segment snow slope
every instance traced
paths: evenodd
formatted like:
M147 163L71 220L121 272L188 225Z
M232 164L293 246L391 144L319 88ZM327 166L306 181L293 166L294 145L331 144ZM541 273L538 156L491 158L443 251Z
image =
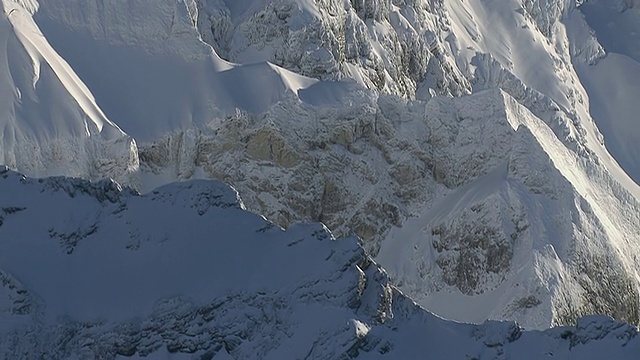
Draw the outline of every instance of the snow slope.
M640 40L640 5L636 2L619 2L591 1L582 5L580 9L590 27L594 29L597 37L607 53L606 57L593 65L576 64L577 69L590 95L591 112L604 136L606 147L625 170L636 182L640 182L640 154L636 145L637 141L640 137L640 121L638 117L640 106L636 100L640 94L640 88L637 80L640 75L640 46L637 45Z
M192 181L168 185L142 196L111 181L94 182L65 178L30 179L4 168L0 172L0 278L0 353L4 358L101 359L215 359L356 358L360 359L411 358L419 354L435 358L534 359L550 355L566 358L594 359L609 356L619 359L635 358L640 347L637 328L602 317L586 317L575 326L540 331L524 331L512 322L488 322L476 326L445 321L422 309L389 284L386 273L366 255L355 238L336 240L322 224L300 224L284 231L256 215L246 212L234 190L216 181Z
M122 132L119 127L107 119L95 102L91 93L69 66L51 47L30 16L37 8L37 2L2 1L0 16L0 78L0 125L2 135L0 139L0 162L30 174L39 176L61 174L98 179L104 177L112 177L128 183L133 183L132 174L137 171L138 161L135 141Z
M128 133L142 143L154 141L167 133L205 127L219 118L240 109L254 113L262 112L288 95L296 96L300 90L308 88L319 81L298 75L265 62L255 62L245 65L231 64L221 59L208 45L201 41L192 21L191 15L183 2L169 1L138 1L125 8L114 2L99 5L94 2L58 0L42 3L35 17L47 37L70 62L72 66L90 86L104 112ZM339 92L342 84L333 84ZM314 101L322 101L323 97L317 97Z
M328 78L352 77L362 85L403 95L407 91L385 85L382 89L366 79L366 65L348 57L335 66L318 61L292 60L279 54L298 54L309 43L298 40L325 26L323 34L332 35L332 20L353 19L365 28L361 40L376 49L371 58L386 59L385 71L397 70L394 80L411 75L380 51L384 44L408 44L393 16L399 15L415 28L433 25L419 18L433 14L447 25L419 35L432 40L428 53L454 59L458 70L441 75L439 85L452 81L476 91L500 88L505 92L479 94L451 103L439 98L431 99L423 113L419 102L408 103L372 93L374 100L355 100L357 114L322 110L289 102L256 116L242 114L228 119L235 125L221 125L215 135L186 133L179 136L204 147L188 145L204 172L233 183L246 197L248 206L285 225L298 218L320 220L337 231L352 232L372 241L366 247L385 265L404 290L433 311L458 320L478 322L486 318L515 318L527 327L541 328L556 323L569 323L580 313L607 313L638 323L638 301L637 246L639 189L608 153L590 114L598 94L578 73L601 58L605 52L572 2L510 1L475 2L445 1L443 7L427 2L385 8L385 2L372 2L360 9L355 2L344 14L327 2L318 3L314 12L295 2L256 3L227 14L221 2L203 4L199 17L208 19L212 33L198 23L203 37L224 56L237 61L256 56L314 76ZM246 140L271 142L270 152L256 152ZM178 141L167 139L160 151L181 151ZM314 52L336 53L331 42L323 42ZM290 35L258 32L265 23ZM620 92L633 96L633 74ZM307 15L315 19L301 31L299 23ZM447 93L446 88L433 86L428 95ZM458 203L458 197L468 192L475 195ZM516 131L523 119L529 119L522 130ZM357 76L348 70L362 65ZM416 81L415 97L423 96ZM393 229L384 241L379 236ZM466 82L453 75L464 74ZM445 212L453 202L457 207Z
M427 110L432 130L431 140L435 147L436 165L443 182L462 185L432 204L418 217L407 220L401 228L393 228L376 259L394 275L401 289L429 309L448 318L477 322L487 318L512 318L528 327L543 328L551 323L566 323L578 313L606 313L638 322L638 260L634 250L640 246L637 236L640 202L607 172L605 165L582 158L564 145L544 122L503 92L493 90L458 99L433 99Z

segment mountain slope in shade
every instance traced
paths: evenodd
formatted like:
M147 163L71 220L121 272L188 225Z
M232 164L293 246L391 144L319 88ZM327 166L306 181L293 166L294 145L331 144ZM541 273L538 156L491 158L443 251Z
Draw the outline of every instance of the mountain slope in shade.
M126 7L116 3L99 4L95 2L55 0L41 4L35 18L47 37L91 88L104 112L129 134L144 144L155 141L164 135L183 130L208 127L218 119L239 110L259 114L288 96L296 97L300 91L310 88L320 81L296 74L263 61L242 65L230 63L222 59L201 39L194 25L190 8L180 1L139 1ZM335 83L330 85L337 93L344 92L348 84ZM312 101L327 101L317 92Z
M638 117L640 106L636 100L640 95L640 86L638 82L640 75L640 46L636 45L640 42L640 3L636 1L597 1L591 0L581 5L580 10L607 53L606 57L591 66L576 66L581 78L590 95L591 112L604 136L606 146L619 163L636 182L640 184L640 153L637 146L637 141L640 137L640 121Z
M0 162L30 174L40 176L62 174L98 179L105 177L112 177L124 182L134 184L133 176L138 167L137 147L134 140L125 134L119 127L108 120L97 105L91 93L69 66L51 47L32 19L31 11L37 11L37 2L2 1L0 15L0 135Z
M515 323L490 321L478 326L445 321L422 309L389 284L386 273L364 253L355 238L336 240L323 225L296 225L285 232L257 215L246 212L234 189L213 181L193 181L168 185L141 196L110 181L96 183L66 178L30 179L4 168L0 172L0 278L0 353L7 358L90 359L123 359L127 358L218 359L347 358L365 359L410 358L420 354L437 358L534 359L544 356L593 359L609 356L619 359L632 359L640 349L637 328L602 317L585 317L574 327L555 328L543 332L522 330Z

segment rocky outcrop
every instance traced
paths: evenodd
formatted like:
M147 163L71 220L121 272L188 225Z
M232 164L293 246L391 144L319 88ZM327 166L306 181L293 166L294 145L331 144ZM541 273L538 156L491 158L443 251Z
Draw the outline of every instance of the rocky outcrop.
M387 0L366 1L356 0L349 2L326 0L316 2L312 8L287 0L272 1L259 8L234 6L234 10L241 13L232 15L224 1L198 0L198 18L197 25L203 39L213 47L220 56L232 62L256 61L255 56L306 76L326 80L354 78L369 88L413 98L417 92L428 95L428 88L438 94L459 95L470 92L470 85L457 69L451 56L442 50L445 38L441 35L448 27L445 7L441 1L427 1L392 3Z
M357 95L353 106L326 108L302 104L294 100L281 105L260 116L239 113L222 121L214 133L208 131L180 133L168 137L160 142L140 147L145 171L161 173L166 167L177 168L183 174L192 174L198 171L233 184L243 196L246 206L285 227L298 220L321 221L341 236L354 232L366 240L372 240L365 246L374 252L387 228L400 225L409 212L430 196L428 190L437 186L431 178L430 155L420 132L404 138L400 134L405 120L424 116L422 104L412 104L394 96L383 96L378 99Z

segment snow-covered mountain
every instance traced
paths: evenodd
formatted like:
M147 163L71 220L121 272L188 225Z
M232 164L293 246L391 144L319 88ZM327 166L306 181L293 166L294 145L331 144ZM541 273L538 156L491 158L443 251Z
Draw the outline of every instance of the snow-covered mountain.
M245 211L236 191L220 182L196 180L168 185L142 196L111 181L92 182L60 177L35 180L4 168L0 172L0 357L8 359L343 359L406 359L414 357L496 359L538 359L545 356L587 359L633 359L640 350L638 328L600 316L582 318L575 327L561 327L543 331L524 331L512 322L488 321L479 326L442 320L418 306L391 285L386 274L363 250L355 237L338 240L322 224L298 224L285 231L256 215Z
M33 156L6 164L32 175L65 174L94 178L107 175L144 190L176 180L211 177L233 184L249 209L286 228L298 221L320 221L341 237L354 233L365 240L363 247L379 261L405 293L433 311L455 320L514 319L530 329L572 323L583 314L602 313L636 324L640 321L639 235L640 231L640 188L627 174L637 178L636 136L637 48L633 46L638 7L634 1L589 1L579 4L566 0L495 0L491 1L433 0L312 1L300 0L139 0L128 4L90 0L2 1L8 25L0 29L10 39L29 23L29 31L8 54L20 53L27 43L48 41L37 45L61 85L49 91L25 81L7 90L16 105L24 87L40 90L37 114L9 124L55 139L66 137L118 149L118 157L90 149L70 158L83 164L83 172L45 152L42 168L31 164ZM58 107L75 109L74 116L53 116L59 128L72 129L87 123L88 132L43 130ZM24 56L10 69L25 76L34 73L35 62ZM4 145L47 147L44 140L9 142L4 131ZM99 158L119 158L106 171ZM118 176L134 173L140 157L139 178ZM608 26L613 20L625 23L621 28Z

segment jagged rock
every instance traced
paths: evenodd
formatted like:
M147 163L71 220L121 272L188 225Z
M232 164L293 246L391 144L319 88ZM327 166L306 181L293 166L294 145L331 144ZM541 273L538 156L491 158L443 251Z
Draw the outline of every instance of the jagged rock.
M285 139L276 130L266 127L261 129L249 138L246 149L248 156L257 160L266 160L271 161L282 167L287 168L295 166L300 160L300 156L292 149L288 146Z

